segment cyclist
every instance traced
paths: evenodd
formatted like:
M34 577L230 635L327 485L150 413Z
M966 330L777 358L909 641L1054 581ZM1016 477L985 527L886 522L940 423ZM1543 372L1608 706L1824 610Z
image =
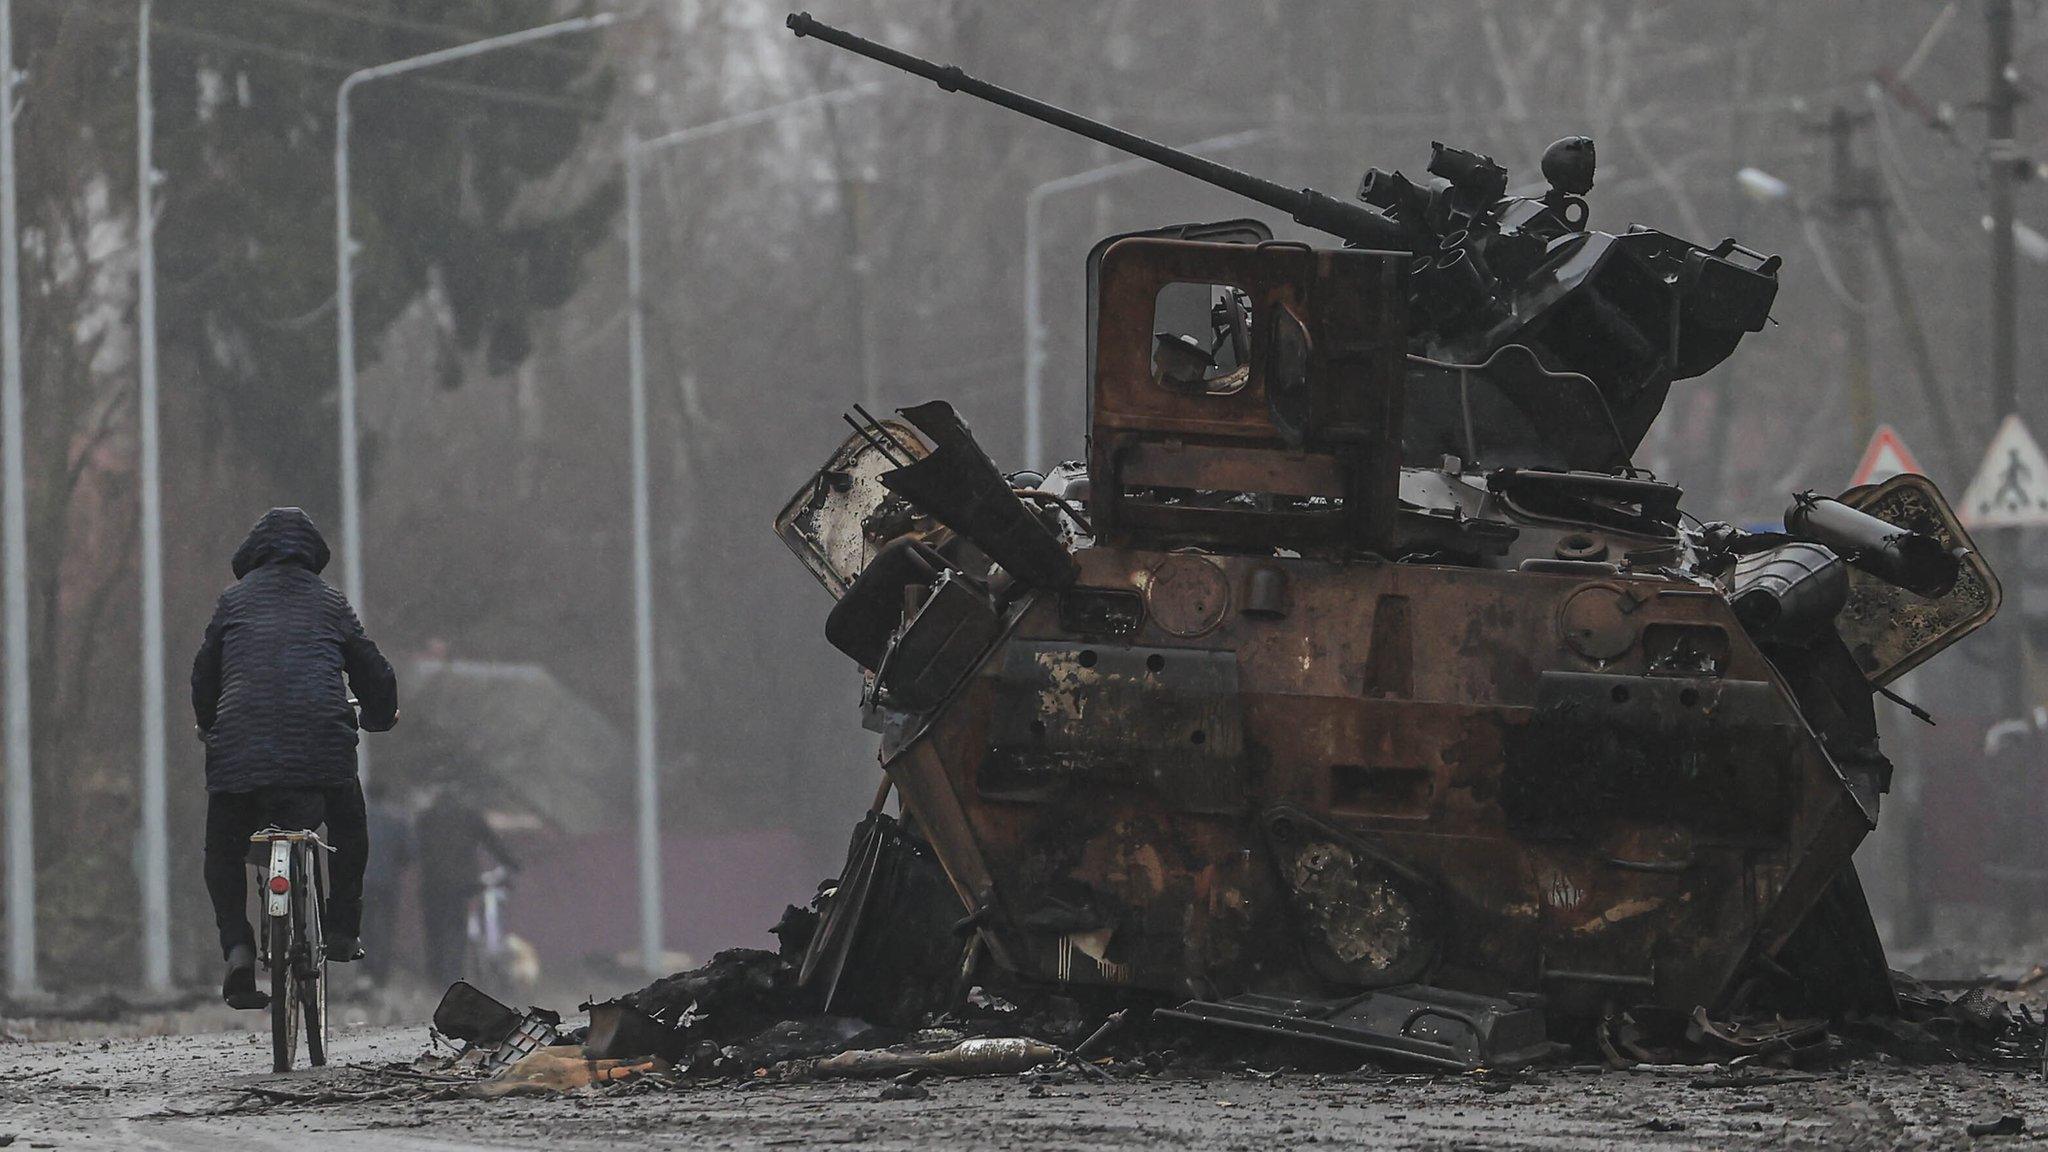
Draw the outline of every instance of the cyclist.
M361 894L368 849L364 799L354 765L358 730L387 731L397 720L396 674L365 632L345 597L318 577L331 555L314 522L299 508L273 508L258 521L231 560L237 582L222 592L193 664L192 691L196 724L206 744L207 811L204 873L227 966L222 997L235 1008L266 1008L269 998L256 987L254 936L245 912L249 836L267 826L309 828L325 821L331 846L327 959L346 962L360 957ZM361 704L360 722L348 699L351 691Z

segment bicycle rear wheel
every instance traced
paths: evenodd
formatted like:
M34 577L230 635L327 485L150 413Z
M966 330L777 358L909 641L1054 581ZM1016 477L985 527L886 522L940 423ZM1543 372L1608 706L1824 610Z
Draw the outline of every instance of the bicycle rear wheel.
M295 1061L300 1008L295 972L297 960L293 948L292 915L267 917L271 976L271 1011L274 1073L290 1072Z
M325 947L323 909L325 898L322 870L317 863L309 860L305 882L300 889L306 894L299 910L304 930L303 966L300 971L299 990L309 1064L317 1067L326 1064L328 968Z

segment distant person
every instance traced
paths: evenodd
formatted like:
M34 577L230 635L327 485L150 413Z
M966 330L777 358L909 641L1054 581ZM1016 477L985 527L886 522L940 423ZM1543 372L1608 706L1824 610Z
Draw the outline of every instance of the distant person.
M414 862L414 838L411 814L394 799L391 785L380 775L366 787L368 836L380 849L369 861L364 877L363 916L364 937L382 943L380 948L368 951L364 962L370 976L382 983L392 975L398 909L402 901L402 882L405 871Z
M193 663L191 686L196 725L207 746L205 776L208 793L204 874L227 967L222 997L235 1008L265 1008L269 998L256 987L254 937L245 908L249 836L267 826L310 828L325 822L334 851L330 871L332 884L326 916L328 960L347 961L359 958L364 873L369 851L364 797L356 775L357 730L388 731L398 715L396 677L343 595L318 577L331 554L311 519L299 508L273 508L260 519L231 559L236 582L222 593ZM361 703L360 722L348 699L351 690Z
M453 787L442 786L415 822L421 914L428 976L436 984L448 984L462 978L470 902L482 889L478 857L485 852L498 864L516 871L517 863L480 812L468 805Z

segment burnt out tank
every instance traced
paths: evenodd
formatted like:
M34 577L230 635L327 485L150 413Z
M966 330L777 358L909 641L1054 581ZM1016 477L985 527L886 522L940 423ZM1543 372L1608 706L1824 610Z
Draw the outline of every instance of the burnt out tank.
M1850 857L1876 821L1892 768L1878 748L1874 695L1996 612L2000 588L1934 485L1912 474L1838 496L1793 495L1784 532L1752 533L1687 517L1681 491L1631 461L1673 383L1710 370L1768 320L1780 261L1728 240L1705 248L1651 228L1589 228L1593 142L1569 137L1545 153L1541 195L1508 195L1508 174L1486 157L1435 144L1426 180L1371 170L1353 203L1226 169L796 15L791 28L1234 190L1343 241L1339 247L1276 241L1254 220L1174 227L1104 240L1088 258L1088 457L1049 472L1004 475L943 400L869 416L777 519L777 530L835 596L826 638L862 668L865 714L904 816L888 835L934 857L959 905L956 950L1017 980L1144 993L1188 1019L1337 1041L1456 1066L1514 1061L1560 1030L1621 1009L1679 1014L1775 1003L1815 1012L1890 1006L1886 965ZM857 964L887 853L871 817L805 966L829 997Z

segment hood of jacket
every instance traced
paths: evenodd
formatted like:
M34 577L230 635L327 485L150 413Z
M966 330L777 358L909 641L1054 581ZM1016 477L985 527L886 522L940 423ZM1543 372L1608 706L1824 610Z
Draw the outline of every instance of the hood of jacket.
M329 547L310 517L297 507L271 508L253 527L234 555L231 567L237 580L263 566L274 564L295 564L316 573L322 572L331 557Z

